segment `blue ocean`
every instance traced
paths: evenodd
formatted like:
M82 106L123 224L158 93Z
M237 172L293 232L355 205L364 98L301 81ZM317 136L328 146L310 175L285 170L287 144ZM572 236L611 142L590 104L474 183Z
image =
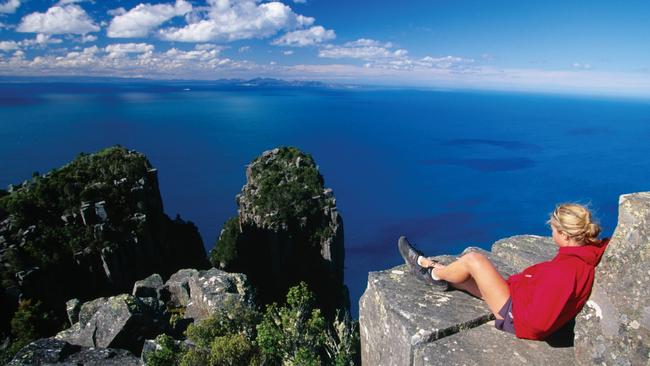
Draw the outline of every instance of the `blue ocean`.
M314 156L327 185L333 189L344 221L346 253L345 278L356 318L358 300L365 288L368 272L401 264L395 241L404 234L428 254L457 253L469 245L488 249L495 240L518 234L550 235L545 221L556 203L570 201L590 204L609 236L616 225L619 194L650 190L650 102L641 100L518 93L359 88L290 87L233 88L165 82L0 82L0 187L19 182L64 164L82 152L91 152L116 144L143 152L159 170L160 186L166 213L173 218L177 213L199 226L207 251L213 247L223 223L236 213L235 196L245 182L245 165L264 151L282 145L295 146Z

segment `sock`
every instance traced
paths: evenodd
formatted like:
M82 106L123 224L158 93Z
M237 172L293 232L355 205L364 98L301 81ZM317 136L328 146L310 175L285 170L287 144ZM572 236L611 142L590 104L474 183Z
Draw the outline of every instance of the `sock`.
M440 278L435 275L432 267L430 274L431 272L431 277L436 281L440 281Z
M418 256L417 260L417 264L421 267L426 267L423 264L423 260L426 259L422 256Z

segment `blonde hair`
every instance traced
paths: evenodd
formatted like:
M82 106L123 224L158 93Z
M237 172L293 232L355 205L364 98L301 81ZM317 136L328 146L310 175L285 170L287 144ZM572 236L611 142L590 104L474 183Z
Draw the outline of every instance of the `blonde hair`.
M549 224L553 226L559 231L569 236L570 239L579 244L592 244L598 242L598 236L601 232L601 228L599 224L595 222L589 209L583 205L572 203L564 203L556 206L555 210L550 215Z

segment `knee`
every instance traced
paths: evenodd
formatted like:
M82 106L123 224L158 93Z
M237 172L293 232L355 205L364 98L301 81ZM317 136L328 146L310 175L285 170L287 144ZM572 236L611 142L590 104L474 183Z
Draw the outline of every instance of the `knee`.
M486 261L488 260L483 254L476 252L469 252L462 257L466 263L470 266L476 266L480 265Z

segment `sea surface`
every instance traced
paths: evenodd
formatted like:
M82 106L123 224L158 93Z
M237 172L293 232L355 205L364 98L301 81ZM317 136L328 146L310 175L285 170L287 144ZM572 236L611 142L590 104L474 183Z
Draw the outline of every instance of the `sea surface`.
M234 88L166 83L86 82L70 83L0 83L0 187L19 182L69 162L81 152L91 152L117 144L145 153L159 172L160 186L166 213L173 218L177 213L199 226L207 251L213 247L223 223L236 213L235 196L245 182L245 165L265 150L289 144L313 155L328 186L333 188L344 223L346 252L345 281L350 289L354 317L358 315L358 301L365 288L368 272L385 269L402 263L395 244L402 233L429 255L456 253L471 245L488 249L497 239L520 234L550 235L546 220L557 202L574 201L591 205L609 237L616 225L618 196L625 193L650 190L650 101L552 95L366 88L352 89L284 87Z

